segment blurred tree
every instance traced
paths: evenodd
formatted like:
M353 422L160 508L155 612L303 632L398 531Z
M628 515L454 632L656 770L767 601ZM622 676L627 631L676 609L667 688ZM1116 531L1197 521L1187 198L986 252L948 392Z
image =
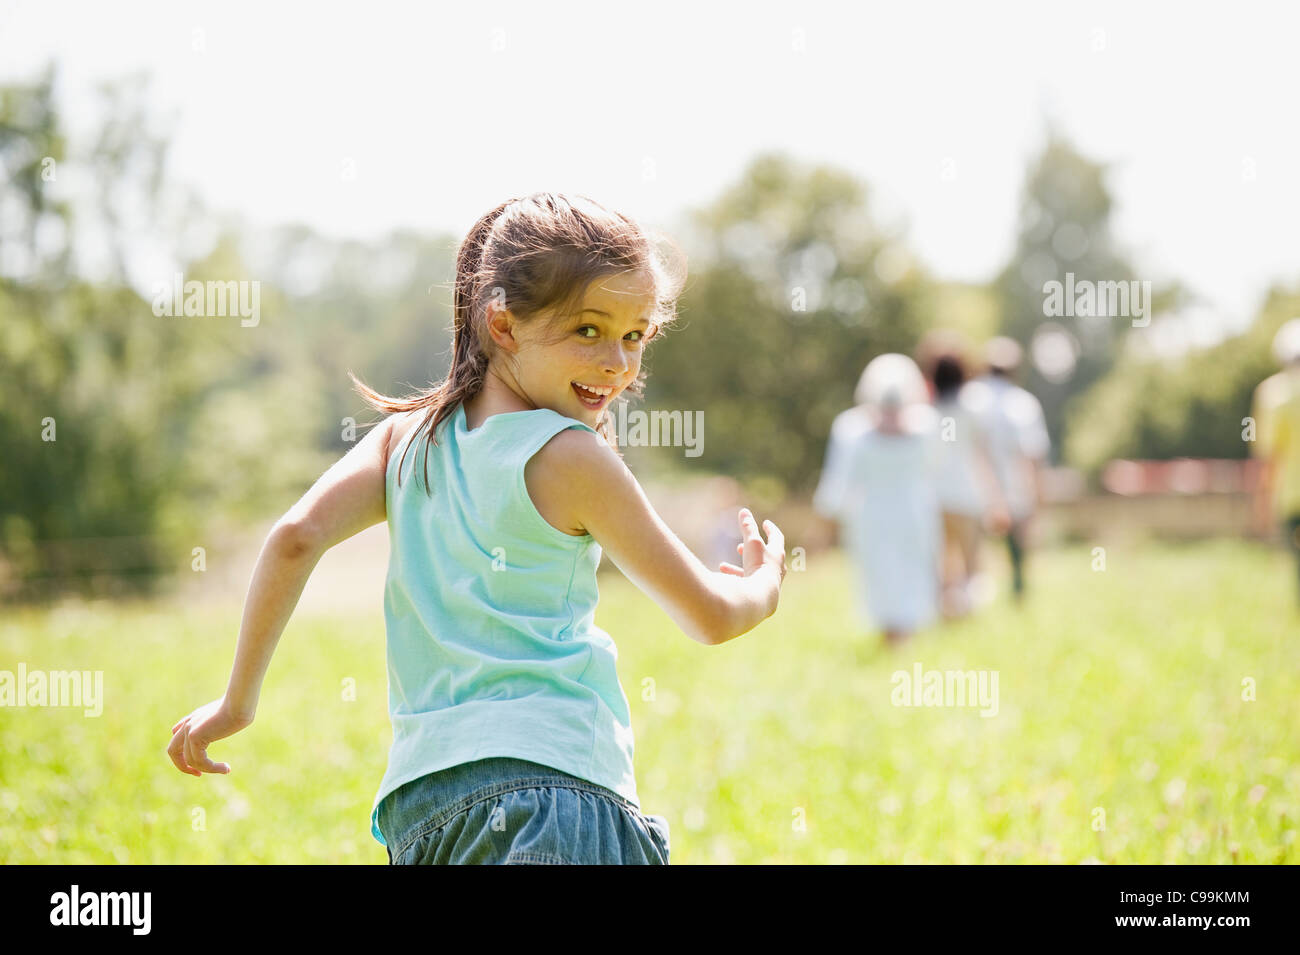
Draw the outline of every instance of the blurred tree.
M275 286L287 290L284 306L298 324L297 348L310 359L326 401L316 432L316 445L345 452L349 443L342 438L342 419L352 417L359 427L376 419L375 413L354 394L346 373L351 370L372 387L390 394L404 394L442 379L450 364L452 287L456 241L402 230L374 243L329 241L302 225L275 230L270 254L254 268Z
M927 283L898 237L885 234L873 223L865 186L845 173L822 166L806 168L781 155L762 155L752 162L739 181L710 206L696 213L692 224L699 233L697 261L680 304L678 323L647 349L646 408L701 409L704 413L704 457L711 471L776 481L784 490L809 490L818 477L832 418L851 405L854 387L868 360L885 351L910 351L925 323L920 306Z
M1113 366L1121 340L1132 326L1132 317L1048 315L1046 283L1054 280L1064 285L1070 272L1076 288L1080 282L1129 282L1135 278L1134 271L1117 248L1111 232L1112 200L1105 181L1106 168L1083 157L1057 131L1050 131L1046 147L1028 170L1020 204L1019 231L1014 254L994 282L1002 307L1001 333L1019 341L1026 351L1020 382L1041 400L1053 447L1052 456L1059 461L1068 406ZM1166 308L1176 292L1153 287L1153 312Z
M980 284L949 281L935 281L932 286L930 300L926 305L927 313L933 312L937 326L959 333L973 348L1000 333L1000 301L995 291L986 283ZM974 359L979 356L973 353L970 358Z
M12 276L59 275L67 272L70 244L67 226L71 211L68 205L53 196L48 184L56 181L66 148L66 140L59 121L54 95L57 73L52 63L34 83L0 87L0 212L0 274Z
M1284 322L1300 314L1300 288L1274 287L1249 330L1210 348L1192 351L1175 361L1143 356L1130 348L1114 367L1072 410L1066 449L1067 461L1093 474L1113 458L1168 459L1179 457L1245 458L1251 449L1243 437L1243 419L1251 414L1253 390L1265 378L1279 370L1271 349L1273 337Z
M93 186L93 211L99 228L106 237L105 245L111 263L113 280L125 284L130 278L127 260L133 236L138 232L156 229L160 218L168 141L165 130L156 128L149 104L149 76L143 72L99 83L97 87L100 120L93 146L85 158L85 174Z
M128 134L140 115L140 84L106 85L108 110L88 155L65 159L51 71L38 83L0 88L0 162L6 173L0 192L5 225L0 232L0 376L0 428L7 454L0 475L0 565L0 590L14 591L24 578L34 593L90 581L97 575L146 586L157 569L188 565L189 548L201 544L213 518L250 514L298 494L321 471L323 458L310 439L321 417L311 398L320 392L307 358L296 349L272 289L264 296L265 326L243 328L238 318L154 315L151 303L126 284L129 235L147 218L161 184L159 141L141 130ZM96 192L114 197L98 203L99 236L109 247L110 276L94 284L76 271L74 216L70 205L51 197L61 179L89 176ZM247 278L232 243L227 242L187 269L187 280Z

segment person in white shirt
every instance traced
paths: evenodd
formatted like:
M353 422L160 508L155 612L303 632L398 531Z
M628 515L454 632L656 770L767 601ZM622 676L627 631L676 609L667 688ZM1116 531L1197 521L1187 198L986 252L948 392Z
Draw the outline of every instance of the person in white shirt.
M1041 472L1050 451L1050 442L1041 405L1036 397L1012 381L1022 360L1022 348L1011 338L999 337L989 342L984 350L989 373L972 382L968 389L970 406L983 424L995 473L1005 501L1009 519L1006 536L1012 567L1014 596L1020 601L1025 591L1024 575L1025 551L1028 528L1041 500Z
M883 631L887 643L895 644L935 619L938 611L942 530L934 480L937 446L934 410L927 404L924 380L913 360L901 354L884 354L869 362L855 391L856 406L839 414L832 424L825 465L812 503L819 514L842 525L845 547L857 570L854 593L862 621Z

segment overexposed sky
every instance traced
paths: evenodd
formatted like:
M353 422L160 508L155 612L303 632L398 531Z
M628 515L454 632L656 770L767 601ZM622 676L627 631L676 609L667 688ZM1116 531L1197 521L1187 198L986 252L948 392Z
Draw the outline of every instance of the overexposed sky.
M685 210L712 200L759 151L774 149L853 170L873 188L882 212L906 222L909 245L935 274L951 279L987 280L1010 254L1025 162L1040 148L1048 115L1088 157L1111 164L1116 233L1147 280L1180 279L1207 297L1211 321L1231 325L1251 317L1270 281L1300 280L1300 59L1295 50L1300 11L1284 3L1034 3L656 2L652 4L488 2L426 3L127 2L119 4L0 0L0 80L27 79L56 58L74 135L93 123L93 82L139 69L152 71L159 113L178 112L169 171L219 209L235 210L257 226L301 220L333 236L372 237L398 225L463 234L477 217L507 197L540 189L580 192L665 229Z

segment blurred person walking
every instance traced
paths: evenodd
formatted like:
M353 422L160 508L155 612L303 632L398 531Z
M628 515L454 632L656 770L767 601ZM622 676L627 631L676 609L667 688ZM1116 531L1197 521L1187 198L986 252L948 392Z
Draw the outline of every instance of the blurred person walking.
M999 337L988 342L985 348L986 374L971 382L966 390L969 406L984 428L993 468L1009 520L1005 532L1012 569L1013 594L1018 602L1025 592L1025 556L1029 527L1041 500L1041 472L1051 447L1041 404L1037 398L1013 382L1023 355L1020 345L1011 338Z
M1010 527L1010 517L996 475L984 426L972 403L965 360L960 340L948 333L927 336L919 350L936 413L939 439L936 484L944 536L942 605L946 617L961 617L988 599L987 578L979 573L979 551L982 521L993 534L1004 535Z
M1300 585L1300 317L1284 323L1274 338L1273 352L1283 369L1260 383L1253 395L1252 413L1256 426L1256 441L1251 448L1261 464L1255 499L1257 526L1263 533L1274 518L1280 521L1285 544L1295 558ZM1300 586L1296 596L1300 599Z
M837 416L832 425L825 464L812 504L819 514L842 525L847 549L857 572L854 591L859 616L868 624L882 630L888 644L897 643L934 620L938 609L942 529L933 472L937 463L934 411L927 403L924 380L916 364L907 356L892 353L875 357L865 368L855 392L856 405Z

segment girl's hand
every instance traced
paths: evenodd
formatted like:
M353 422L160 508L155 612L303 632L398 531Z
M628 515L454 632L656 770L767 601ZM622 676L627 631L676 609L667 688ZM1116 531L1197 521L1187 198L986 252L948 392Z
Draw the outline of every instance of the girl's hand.
M739 510L739 520L744 541L736 547L742 558L743 568L725 562L720 565L720 571L735 576L750 576L766 564L771 564L778 572L778 589L786 574L783 532L771 521L766 519L763 525L768 535L767 544L763 541L751 512L746 507Z
M217 740L228 737L251 724L251 719L238 716L231 712L224 697L197 708L194 712L178 721L172 728L172 739L166 751L179 770L192 775L201 776L203 771L228 774L231 767L225 763L214 763L207 756L206 751L209 744Z

